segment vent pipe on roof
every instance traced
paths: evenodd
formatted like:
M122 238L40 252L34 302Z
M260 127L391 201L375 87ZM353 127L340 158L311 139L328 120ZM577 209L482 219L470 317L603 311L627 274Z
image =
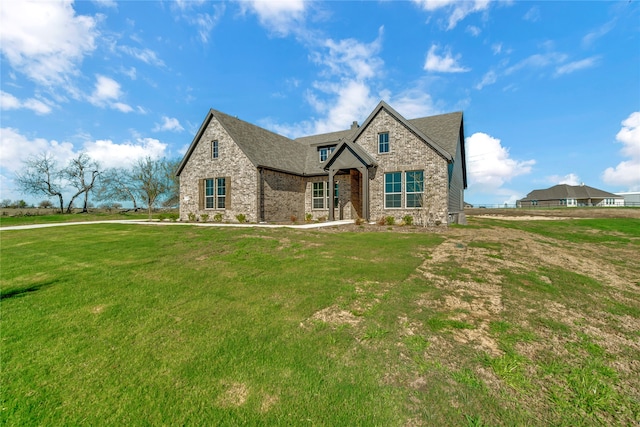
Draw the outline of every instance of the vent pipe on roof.
M359 125L357 121L353 121L351 126L351 130L353 130L359 128Z

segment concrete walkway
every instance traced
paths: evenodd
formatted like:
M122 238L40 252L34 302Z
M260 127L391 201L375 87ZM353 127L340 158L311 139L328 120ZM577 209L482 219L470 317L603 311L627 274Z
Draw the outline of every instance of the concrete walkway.
M343 220L327 222L312 223L299 225L291 224L270 224L262 223L258 224L252 223L217 223L209 222L205 223L191 222L150 221L144 220L114 220L96 221L74 222L69 222L27 225L0 227L0 231L22 230L53 227L83 225L94 224L133 224L163 226L186 225L205 227L228 227L249 228L253 227L258 228L281 228L304 229L309 229L353 224L353 220Z

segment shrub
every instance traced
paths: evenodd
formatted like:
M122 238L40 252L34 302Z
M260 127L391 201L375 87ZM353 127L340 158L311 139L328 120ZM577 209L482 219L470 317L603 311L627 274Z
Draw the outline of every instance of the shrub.
M202 221L203 222L207 222L209 217L209 215L207 214L202 214L200 217Z
M326 216L322 216L318 218L318 221L320 222L324 222L328 219L327 218Z
M357 217L354 221L354 222L356 225L360 225L364 224L365 220L363 218L359 217Z
M385 219L385 224L391 226L395 224L395 218L392 216L387 216Z
M237 216L236 214L236 219L237 219L239 223L245 223L246 221L246 215L244 214L238 214Z
M410 215L405 215L402 220L404 224L409 226L413 225L413 217Z
M179 214L175 213L170 213L169 215L168 213L168 218L173 222L177 221L179 217Z
M381 226L384 226L386 222L386 221L385 217L381 217L376 223Z
M218 223L222 222L223 218L223 215L220 213L216 213L213 218L213 221Z
M306 213L305 216L305 221L308 223L312 221L313 217L314 216L310 213Z
M296 224L295 223L297 222L297 217L295 215L291 215L290 219L292 223Z
M195 213L188 213L188 220L192 222L193 222L196 220L196 216Z
M158 219L161 221L165 220L168 217L164 214L162 213L158 215Z

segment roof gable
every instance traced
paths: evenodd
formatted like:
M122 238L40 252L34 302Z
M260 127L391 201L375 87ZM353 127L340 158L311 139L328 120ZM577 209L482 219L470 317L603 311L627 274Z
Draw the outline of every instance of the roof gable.
M324 167L325 171L337 166L339 169L363 166L369 168L377 165L374 159L358 144L344 138L328 158Z
M211 109L206 117L188 149L178 169L177 174L179 176L196 146L202 137L211 120L215 118L252 163L257 167L264 167L303 175L305 167L306 146L293 140L219 111Z
M413 124L402 116L384 101L381 101L354 135L351 140L355 141L377 115L383 109L408 129L422 140L442 157L449 162L453 161L453 155L447 151Z

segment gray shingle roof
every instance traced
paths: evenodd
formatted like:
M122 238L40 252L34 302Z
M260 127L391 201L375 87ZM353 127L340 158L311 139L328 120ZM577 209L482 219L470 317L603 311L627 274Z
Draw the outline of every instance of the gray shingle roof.
M540 201L547 200L582 199L622 198L621 196L591 187L586 185L572 186L565 184L560 184L546 189L542 189L534 190L527 195L522 201L536 200Z
M193 140L178 169L179 175L212 118L215 117L256 167L263 167L303 175L326 175L324 168L326 162L319 162L318 147L337 145L343 140L352 142L381 109L384 108L444 157L448 160L455 158L458 139L462 124L462 116L460 112L407 120L399 114L383 101L381 101L362 126L358 128L302 137L293 140L214 109L210 110Z

